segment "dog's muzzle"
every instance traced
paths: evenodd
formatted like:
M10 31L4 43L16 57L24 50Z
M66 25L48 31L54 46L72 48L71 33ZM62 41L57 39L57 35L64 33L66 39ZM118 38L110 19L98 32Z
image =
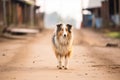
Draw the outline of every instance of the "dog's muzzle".
M66 34L64 34L64 37L66 37Z

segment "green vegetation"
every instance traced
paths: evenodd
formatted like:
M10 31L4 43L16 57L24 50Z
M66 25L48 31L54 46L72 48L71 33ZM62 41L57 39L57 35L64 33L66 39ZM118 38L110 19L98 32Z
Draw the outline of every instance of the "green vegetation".
M112 38L119 38L120 40L120 32L108 32L107 35L108 36Z

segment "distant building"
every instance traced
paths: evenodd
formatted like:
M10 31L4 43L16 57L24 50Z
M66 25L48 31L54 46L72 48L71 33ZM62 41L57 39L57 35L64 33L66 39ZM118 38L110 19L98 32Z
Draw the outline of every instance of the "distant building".
M27 25L31 26L29 25L34 26L35 24L36 18L37 14L36 16L36 10L40 8L40 6L37 6L35 3L36 0L0 0L0 25L9 26L13 25L18 26L24 25L27 26Z
M88 6L87 8L83 9L84 10L82 11L87 10L91 12L91 14L89 14L90 15L92 16L91 21L92 21L90 26L100 28L101 27L116 26L120 26L120 0L100 0L102 1L98 0L100 1L98 6L98 3L95 3L94 2L94 6L90 7L92 6ZM83 22L84 24L82 25L86 26L88 20L86 20L85 16L87 16L88 14L86 14L83 13ZM92 0L90 1L94 1L96 0ZM88 24L87 26L89 26ZM96 7L95 5L96 4Z
M102 7L101 11L104 25L114 26L113 27L115 26L118 27L120 26L120 0L107 0L102 2ZM107 24L106 25L106 23L107 23Z
M101 0L89 0L89 2L88 7L84 8L83 11L83 26L86 27L96 27L94 26L100 27L102 25L101 16L101 9L102 3L101 5ZM85 13L85 11L88 11L90 13Z

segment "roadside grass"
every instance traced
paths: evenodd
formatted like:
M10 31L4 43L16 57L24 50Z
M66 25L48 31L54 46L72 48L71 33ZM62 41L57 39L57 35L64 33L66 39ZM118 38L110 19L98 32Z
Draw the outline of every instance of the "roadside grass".
M120 39L120 32L107 32L106 34L108 37Z

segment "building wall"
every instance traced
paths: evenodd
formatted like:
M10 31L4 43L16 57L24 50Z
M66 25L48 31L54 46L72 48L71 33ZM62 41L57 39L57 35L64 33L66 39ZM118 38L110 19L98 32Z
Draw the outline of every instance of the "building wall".
M120 26L120 0L109 0L109 15L110 19L114 24L116 26Z
M109 2L105 1L103 3L102 1L101 13L103 25L103 27L108 26L110 21L109 12Z
M6 14L6 22L7 26L14 25L22 25L22 24L26 25L30 25L31 20L30 16L31 18L31 8L32 4L30 4L25 1L22 1L18 0L20 1L16 0L9 0L7 1L6 2L6 10L5 8ZM0 25L3 21L4 23L3 17L4 13L3 15L3 2L0 0ZM36 17L36 9L38 8L35 8L37 6L34 6L34 9L33 12L34 10L33 15L35 17L33 17L33 21L35 21L34 19L36 19L35 15ZM34 23L36 22L32 22Z
M23 20L23 13L22 6L21 5L17 3L17 21L19 25L22 24Z

